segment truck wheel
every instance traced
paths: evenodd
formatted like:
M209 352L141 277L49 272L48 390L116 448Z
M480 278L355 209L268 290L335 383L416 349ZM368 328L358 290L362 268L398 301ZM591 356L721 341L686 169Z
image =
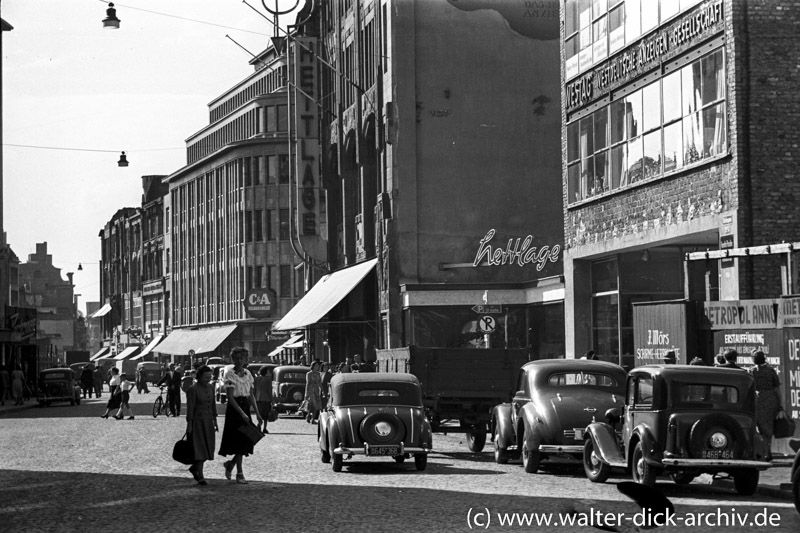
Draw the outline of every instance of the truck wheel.
M499 432L496 429L494 439L494 452L495 462L498 464L507 464L510 458L506 450L500 447L500 441Z
M470 451L478 453L482 451L485 445L487 432L486 425L484 424L478 424L475 429L467 433L467 444Z
M417 471L424 471L427 466L427 453L415 453L414 456L415 466Z
M642 442L638 441L633 451L632 464L632 477L634 482L649 486L650 487L654 487L656 481L657 473L655 469L645 461Z
M748 496L753 495L757 490L760 474L758 470L750 469L737 471L733 476L734 478L734 485L738 494Z
M522 453L521 452L524 469L528 473L536 473L538 469L541 458L541 453L537 450L533 450L529 448L528 439L528 432L526 429L523 436Z
M609 478L611 471L611 466L603 462L597 454L595 450L595 443L591 437L585 440L583 455L583 466L588 479L593 482L598 483L603 483Z

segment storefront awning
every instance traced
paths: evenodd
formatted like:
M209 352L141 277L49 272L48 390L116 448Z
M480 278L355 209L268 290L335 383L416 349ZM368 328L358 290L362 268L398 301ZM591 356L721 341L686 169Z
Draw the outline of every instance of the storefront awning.
M102 306L102 307L92 314L89 318L95 318L102 317L109 313L112 309L111 305L107 303Z
M334 272L323 277L314 286L282 319L273 326L272 330L294 330L318 322L337 304L347 296L374 268L377 263L377 259L372 259L363 263Z
M100 350L90 357L89 362L94 361L104 357L105 356L110 352L110 348L108 347L104 347L100 349Z
M212 352L233 333L237 326L233 325L211 328L207 328L194 330L184 329L174 330L161 343L156 346L155 351L161 353L173 355L188 355L189 350L193 350L197 354Z
M303 345L304 334L293 334L289 339L269 353L268 356L273 357L278 355L285 349L301 348Z
M115 356L114 359L118 361L127 359L132 357L140 348L139 346L131 346L126 348Z
M164 336L163 334L157 334L154 338L144 349L141 353L132 358L131 360L135 361L143 359L147 355L160 343Z

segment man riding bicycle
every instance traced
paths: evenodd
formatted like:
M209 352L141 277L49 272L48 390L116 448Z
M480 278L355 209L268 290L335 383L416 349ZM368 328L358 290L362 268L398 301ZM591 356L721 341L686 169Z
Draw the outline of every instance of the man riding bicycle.
M168 372L161 378L157 384L159 386L164 385L167 389L167 404L169 413L173 416L180 416L180 410L181 400L180 396L181 390L181 376L175 370L175 365L170 363Z

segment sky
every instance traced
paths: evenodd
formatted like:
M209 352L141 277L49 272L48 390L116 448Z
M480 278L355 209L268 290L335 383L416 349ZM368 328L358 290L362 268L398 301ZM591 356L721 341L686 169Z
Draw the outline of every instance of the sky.
M107 3L101 0L1 0L2 18L14 27L2 35L4 226L9 244L23 263L36 249L36 243L46 242L55 266L65 272L74 272L75 293L79 295L79 309L85 312L85 302L99 301L100 231L120 207L141 207L142 175L170 174L185 165L185 140L208 124L208 103L254 71L248 53L225 36L229 36L254 55L265 50L274 31L271 23L240 0L133 0L114 2L121 29L104 29L101 22L106 15ZM126 168L116 166L121 150L126 152L130 165ZM278 0L279 9L290 10L298 0ZM294 14L281 17L281 25L294 22ZM266 15L260 0L247 1ZM267 6L274 9L276 0L266 0Z

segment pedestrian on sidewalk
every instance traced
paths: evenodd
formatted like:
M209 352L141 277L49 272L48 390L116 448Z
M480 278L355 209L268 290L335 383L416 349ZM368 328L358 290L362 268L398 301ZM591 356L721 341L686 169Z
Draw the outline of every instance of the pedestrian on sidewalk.
M157 384L160 388L163 384L166 388L167 392L167 400L168 412L174 416L176 415L175 406L173 382L177 381L178 383L177 387L178 395L178 402L180 402L180 380L176 377L175 364L169 364L168 370L161 378Z
M306 384L304 401L301 410L306 411L306 421L309 423L316 421L320 413L321 399L321 384L320 363L318 360L314 360L311 365L310 369L306 374Z
M13 397L15 401L15 405L23 405L23 392L25 385L25 377L20 365L17 365L11 374L12 390Z
M766 442L768 453L767 460L771 460L771 445L774 432L774 423L777 416L783 412L780 387L781 383L777 371L767 364L764 352L760 350L753 350L752 354L753 366L747 370L755 378L756 394L756 415L757 429Z
M109 381L110 397L107 403L106 410L101 417L107 419L111 411L120 407L121 401L121 391L119 387L121 382L119 369L113 366L110 370L111 379L110 377Z
M258 426L264 435L269 433L267 427L269 414L271 410L272 402L272 394L273 378L271 368L267 366L263 366L255 380L254 385L256 405L258 412L263 416L263 422Z
M114 418L121 421L126 415L128 420L135 420L129 405L130 393L136 385L133 381L128 380L126 373L122 373L120 376L120 383L119 388L121 392L120 397L120 406L117 413Z
M147 374L146 370L142 367L137 366L135 379L137 388L137 393L141 394L143 392L148 395L149 389L147 383Z
M81 371L80 379L83 399L87 399L87 393L90 400L94 391L94 386L93 365L87 364Z
M9 393L10 385L10 377L8 372L5 366L0 366L0 405L5 405L5 401Z
M105 381L104 371L100 365L97 365L94 371L93 376L93 381L95 392L96 397L100 398L101 396L103 385Z
M196 378L196 383L189 387L186 393L187 399L186 419L187 423L186 433L193 446L194 452L194 462L189 470L199 485L207 485L203 471L205 461L209 460L213 461L215 445L215 433L218 432L217 415L214 387L210 385L213 374L211 368L206 365L202 365L197 369Z
M254 379L252 375L245 367L248 357L248 351L241 347L234 347L229 355L234 364L226 366L223 376L223 382L228 399L220 448L218 454L224 456L233 455L233 459L226 461L224 465L226 478L230 481L234 465L237 469L236 482L242 484L248 483L244 478L242 463L243 457L253 453L254 444L238 429L246 424L253 424L250 415L251 406L255 406L255 413L260 425L263 419L257 408L254 393Z

